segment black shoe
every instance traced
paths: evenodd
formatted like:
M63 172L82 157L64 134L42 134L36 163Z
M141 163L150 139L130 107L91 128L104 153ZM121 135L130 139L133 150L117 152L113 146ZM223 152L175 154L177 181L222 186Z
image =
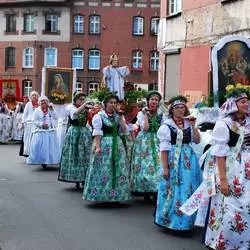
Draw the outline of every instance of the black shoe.
M76 184L76 188L79 189L80 189L80 183L78 181Z
M47 164L42 164L42 168L45 169L47 168Z

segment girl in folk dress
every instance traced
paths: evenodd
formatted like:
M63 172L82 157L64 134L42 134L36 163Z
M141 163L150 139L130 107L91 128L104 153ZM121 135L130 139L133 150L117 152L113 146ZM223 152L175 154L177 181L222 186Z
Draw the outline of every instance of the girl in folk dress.
M207 157L211 157L207 162L208 166L204 169L213 169L213 178L215 181L214 191L212 195L205 238L205 243L209 248L222 250L227 249L233 249L246 250L250 248L250 158L250 119L247 115L249 104L248 94L250 89L237 88L228 91L228 97L227 101L223 106L223 113L226 117L217 122L212 133L212 145L210 153Z
M38 106L38 96L39 98L38 92L34 91L32 91L29 98L30 98L30 100L25 106L23 116L22 125L24 129L23 144L23 156L28 156L29 154L29 150L31 139L31 135L33 127L32 126L32 120L33 114L35 110Z
M190 115L186 105L187 101L185 97L181 96L178 96L170 100L169 117L160 128L158 131L158 136L160 141L160 145L162 168L162 178L159 186L155 222L159 226L175 230L189 230L193 229L195 220L195 215L191 216L184 215L179 209L186 200L190 197L200 184L201 178L200 168L195 154L190 145L190 142L199 143L200 139L200 135L198 130L195 126L195 119L184 119L185 116Z
M23 103L18 103L16 106L15 112L13 114L13 119L12 136L12 140L14 140L21 141L23 137L23 132L24 132L22 124L23 118L23 114L26 103L27 105L28 99L25 95L25 97L23 97Z
M9 141L10 136L9 132L8 119L8 113L10 112L6 104L4 103L2 98L0 98L0 143L5 143Z
M91 201L114 202L125 201L130 200L129 165L124 145L121 139L121 135L127 132L127 129L124 118L118 106L117 108L118 99L115 95L111 94L104 99L104 110L95 115L92 121L94 141L94 145L86 180L83 195L83 199Z
M49 103L48 97L42 96L39 101L40 106L34 112L32 122L33 120L33 127L29 157L27 159L27 164L36 165L42 165L43 168L46 168L47 164L55 165L53 164L59 164L60 160L60 150L58 144L57 134L56 131L57 121L58 117L53 108Z
M146 200L151 196L156 197L158 186L160 181L159 174L160 165L159 148L159 141L157 137L157 132L164 119L163 113L158 110L159 103L161 99L161 95L157 92L150 92L147 97L147 107L142 109L137 116L137 121L139 125L141 130L136 137L132 155L131 168L131 177L132 193L135 195L144 196Z
M68 129L62 153L59 175L58 180L60 181L71 182L76 183L76 187L80 189L80 183L84 183L88 166L89 166L90 152L91 154L92 137L91 132L87 126L88 112L85 101L87 95L83 93L77 93L73 100L73 104L71 104L67 107L67 111L69 115L69 122L70 126Z

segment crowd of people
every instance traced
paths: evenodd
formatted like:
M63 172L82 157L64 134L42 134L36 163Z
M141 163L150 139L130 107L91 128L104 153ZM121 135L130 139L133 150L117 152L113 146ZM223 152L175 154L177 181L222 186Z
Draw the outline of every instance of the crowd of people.
M211 135L212 139L199 161L191 145L200 143L201 137L200 131L197 126L195 117L191 115L187 105L187 99L183 96L176 96L168 101L168 113L160 108L161 94L155 91L147 93L146 106L139 111L135 125L127 124L122 107L117 96L110 92L103 101L103 105L96 105L89 107L84 92L75 94L73 102L66 107L66 113L67 122L63 123L63 133L58 131L58 115L46 96L39 97L37 92L33 91L23 111L21 126L24 130L21 154L27 157L27 164L41 165L46 169L47 165L59 165L58 181L74 183L78 189L82 186L83 190L82 199L94 202L123 202L131 200L133 196L142 196L146 201L150 201L155 205L154 222L158 226L177 232L186 232L194 229L198 220L200 225L204 226L204 244L211 249L234 249L247 250L250 246L250 130L249 105L249 87L238 86L227 88L227 100L221 108L221 115L215 125ZM1 116L8 113L8 109L1 103ZM139 133L132 133L134 129L139 129Z

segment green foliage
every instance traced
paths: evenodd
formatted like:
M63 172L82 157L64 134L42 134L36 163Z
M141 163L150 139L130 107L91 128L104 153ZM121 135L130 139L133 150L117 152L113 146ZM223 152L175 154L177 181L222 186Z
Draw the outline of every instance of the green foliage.
M110 92L105 88L102 88L98 91L96 91L92 93L89 95L90 99L98 99L98 101L102 102L105 98Z
M136 100L138 99L146 98L148 92L145 90L127 90L125 93L125 100L128 102L138 101Z

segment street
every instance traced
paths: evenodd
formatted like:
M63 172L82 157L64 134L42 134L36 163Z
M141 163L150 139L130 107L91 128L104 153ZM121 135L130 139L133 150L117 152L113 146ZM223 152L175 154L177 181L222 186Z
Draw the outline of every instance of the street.
M152 216L154 209L153 205L144 203L141 199L137 198L128 204L111 207L110 205L93 205L81 199L82 191L76 191L74 184L57 182L58 167L50 167L45 171L39 166L27 166L24 158L18 156L19 145L0 145L0 236L0 250L82 250L80 249L107 250L116 249L123 250L128 249L185 250L200 250L205 249L201 243L202 229L197 229L194 236L190 237L177 236L163 230L154 225Z

